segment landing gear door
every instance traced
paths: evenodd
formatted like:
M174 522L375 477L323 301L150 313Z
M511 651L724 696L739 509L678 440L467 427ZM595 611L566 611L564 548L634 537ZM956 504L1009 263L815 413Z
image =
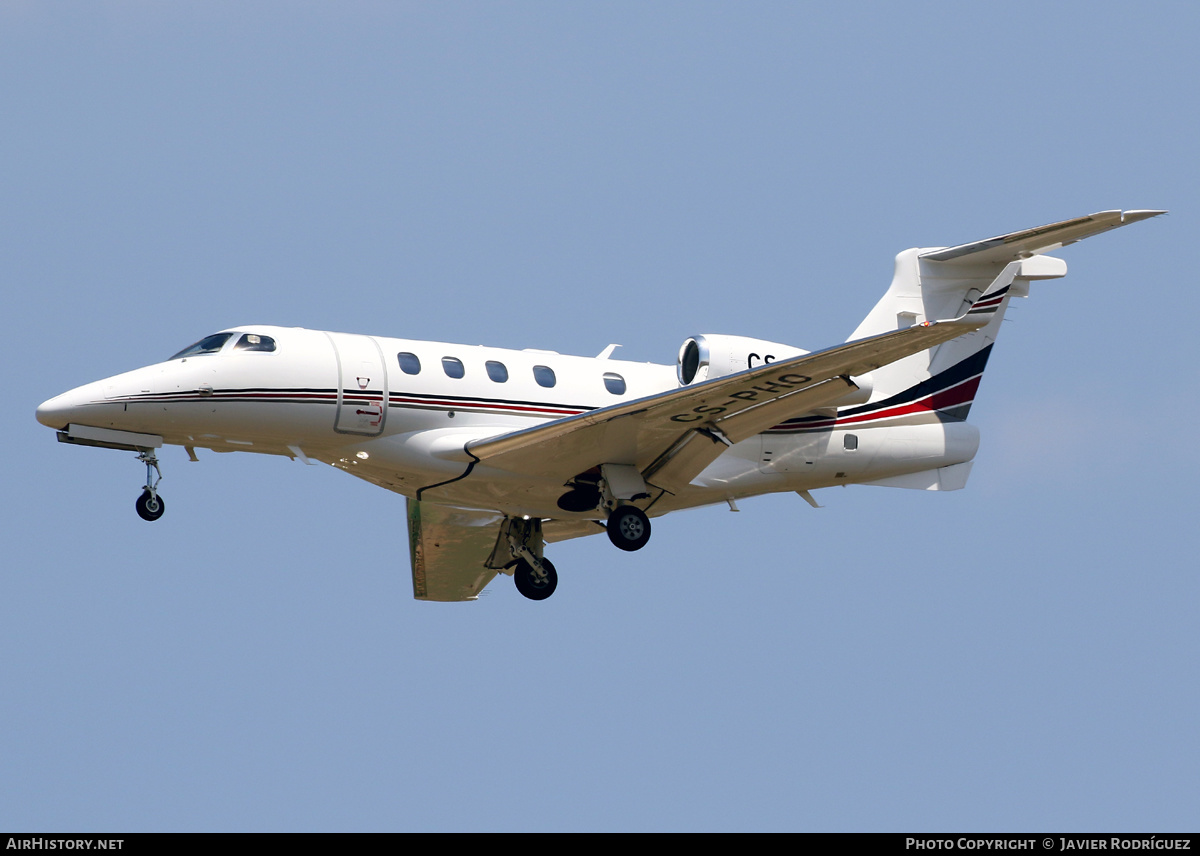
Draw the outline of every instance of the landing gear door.
M341 433L376 436L382 433L386 420L388 396L387 374L383 355L376 341L368 336L348 334L328 333L337 357L339 379L335 431Z

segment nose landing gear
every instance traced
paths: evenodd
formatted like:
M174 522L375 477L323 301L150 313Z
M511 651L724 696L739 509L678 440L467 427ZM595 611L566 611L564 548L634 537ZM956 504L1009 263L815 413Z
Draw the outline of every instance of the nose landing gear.
M165 504L162 498L157 494L157 487L162 478L156 455L153 449L149 449L138 455L138 460L145 464L147 473L146 480L142 493L135 503L137 513L144 521L156 521L162 516L165 510Z

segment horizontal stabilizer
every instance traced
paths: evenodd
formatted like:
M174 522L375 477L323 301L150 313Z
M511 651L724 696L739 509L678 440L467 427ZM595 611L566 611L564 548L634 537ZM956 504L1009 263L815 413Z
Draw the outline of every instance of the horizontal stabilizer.
M1134 210L1128 211L1112 210L1012 233L954 247L927 251L920 254L922 259L944 262L975 263L1006 263L1057 249L1085 238L1165 213L1159 210Z

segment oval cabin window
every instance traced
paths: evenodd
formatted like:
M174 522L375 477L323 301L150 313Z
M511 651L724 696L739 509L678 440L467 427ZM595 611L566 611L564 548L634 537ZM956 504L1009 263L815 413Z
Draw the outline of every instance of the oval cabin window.
M414 354L410 352L400 352L397 356L400 367L404 373L411 375L419 374L421 367L420 359Z
M489 378L493 381L499 383L503 383L507 381L509 376L507 368L503 363L496 361L487 361L485 365Z

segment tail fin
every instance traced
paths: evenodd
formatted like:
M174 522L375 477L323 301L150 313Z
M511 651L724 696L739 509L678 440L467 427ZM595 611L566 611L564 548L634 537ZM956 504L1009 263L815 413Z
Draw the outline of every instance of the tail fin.
M1166 212L1141 210L1104 212L950 248L913 248L896 255L894 278L887 292L850 337L851 341L937 319L984 313L993 315L986 327L871 372L874 388L870 402L852 410L881 415L899 405L923 404L921 409L937 411L942 417L954 420L966 418L1011 297L1027 297L1031 281L1063 277L1068 270L1063 260L1041 254L1090 236Z

